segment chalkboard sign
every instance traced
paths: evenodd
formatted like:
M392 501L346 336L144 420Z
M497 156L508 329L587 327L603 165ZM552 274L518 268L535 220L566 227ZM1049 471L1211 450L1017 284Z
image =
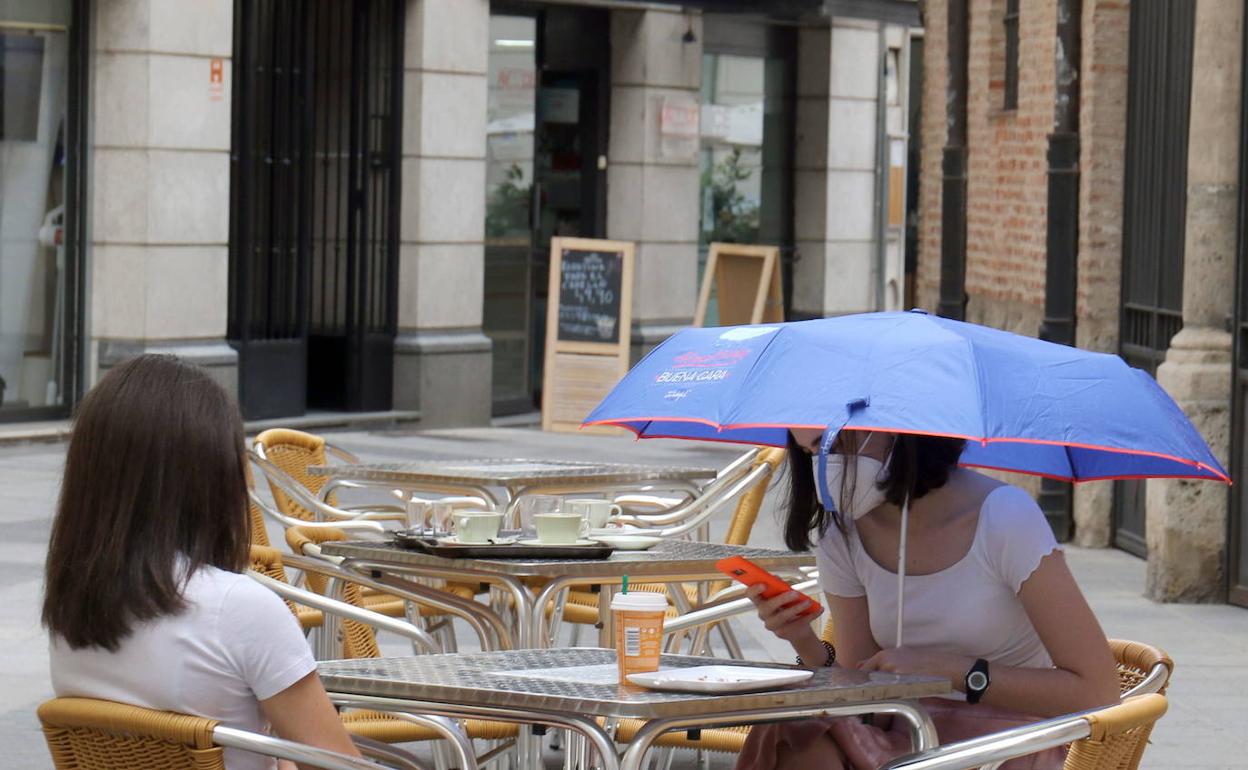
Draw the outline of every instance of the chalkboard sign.
M623 289L624 256L622 252L564 248L561 257L557 339L563 341L612 343L617 342Z
M543 430L576 431L587 415L627 371L630 357L634 244L626 242L573 238L553 238L552 242L543 391Z

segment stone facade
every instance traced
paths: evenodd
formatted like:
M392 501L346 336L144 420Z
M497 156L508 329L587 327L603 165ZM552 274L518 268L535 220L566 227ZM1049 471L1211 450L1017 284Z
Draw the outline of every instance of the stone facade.
M699 199L699 169L696 143L674 147L660 139L661 114L664 107L698 110L702 52L701 44L682 40L691 23L696 38L701 39L700 17L691 20L677 9L654 9L641 11L621 10L611 12L611 119L608 142L607 199L607 238L636 242L632 342L634 361L679 328L691 324L697 290Z
M484 269L485 141L489 5L487 0L409 0L406 16L399 285L399 325L394 372L394 408L420 410L422 425L433 427L489 423L492 372L491 342L482 332Z
M89 260L87 273L89 333L87 379L127 357L143 352L173 352L207 367L231 391L237 386L237 356L225 342L228 292L229 156L231 137L231 58L233 42L233 2L213 0L185 6L152 0L119 0L95 5L92 63L93 142L88 173L92 186Z

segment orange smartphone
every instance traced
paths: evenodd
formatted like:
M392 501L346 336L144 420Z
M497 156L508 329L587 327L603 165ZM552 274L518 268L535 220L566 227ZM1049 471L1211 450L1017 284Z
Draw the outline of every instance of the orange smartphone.
M767 589L760 595L765 599L773 598L791 590L791 586L778 577L741 556L734 556L716 562L716 567L723 573L747 586L762 583ZM819 612L822 608L819 602L804 593L798 592L799 596L809 601L811 606L803 615Z

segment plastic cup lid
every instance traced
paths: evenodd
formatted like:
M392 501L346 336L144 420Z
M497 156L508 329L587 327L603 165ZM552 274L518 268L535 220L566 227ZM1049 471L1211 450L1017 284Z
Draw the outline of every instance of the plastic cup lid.
M632 591L628 593L617 593L612 597L611 608L622 610L660 611L665 612L668 606L667 598L664 594L652 592Z

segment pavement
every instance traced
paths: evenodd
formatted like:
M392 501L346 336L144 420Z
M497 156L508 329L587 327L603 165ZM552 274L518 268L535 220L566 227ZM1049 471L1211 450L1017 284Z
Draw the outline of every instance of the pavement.
M1157 604L1143 597L1144 562L1120 551L1067 548L1067 559L1108 636L1149 642L1168 651L1177 663L1169 694L1171 711L1159 722L1141 766L1145 768L1248 768L1248 610L1226 605ZM0 446L0 485L8 503L0 509L4 537L0 542L0 665L0 744L6 748L0 767L44 769L52 766L33 710L51 694L45 636L40 626L41 573L64 460L63 443ZM370 461L395 461L427 458L518 457L723 466L740 450L730 446L666 440L635 441L626 437L544 433L533 429L496 427L419 432L409 429L336 432L329 439ZM791 661L788 646L769 635L752 617L733 622L748 657L761 660ZM772 492L759 518L750 544L780 548L780 528L775 506L780 494ZM386 654L403 654L407 646L397 639L382 639ZM731 757L711 754L711 768L731 768ZM727 526L727 513L712 525L712 537L721 537ZM692 752L682 752L674 767L695 767Z

